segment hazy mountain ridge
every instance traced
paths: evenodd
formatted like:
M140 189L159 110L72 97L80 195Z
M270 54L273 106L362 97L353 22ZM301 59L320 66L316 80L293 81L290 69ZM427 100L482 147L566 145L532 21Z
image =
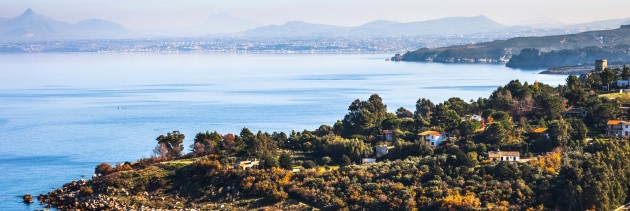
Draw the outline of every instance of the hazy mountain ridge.
M513 27L506 26L498 23L484 16L477 16L473 17L453 17L431 20L403 23L385 20L378 20L361 25L352 27L335 26L331 25L310 23L298 21L292 21L282 25L273 25L250 30L238 34L239 36L250 37L274 37L272 36L287 37L340 36L349 37L376 37L399 36L445 35L456 34L470 34L495 32L509 30L513 29Z
M4 40L36 40L59 39L79 39L102 38L115 38L127 36L131 33L129 30L119 24L110 21L98 19L87 19L73 24L56 20L36 13L31 9L27 9L24 13L14 18L6 18L0 19L0 37Z
M148 36L185 37L192 37L212 35L222 35L236 33L252 29L258 28L263 26L263 24L253 21L236 17L226 13L220 13L211 15L202 23L190 26L180 27L174 29L146 31L144 34Z
M617 29L609 30L590 31L574 34L536 37L521 37L469 45L462 45L431 49L423 48L393 57L392 60L401 61L423 61L445 63L507 63L508 67L523 68L548 68L558 66L591 63L597 58L609 58L609 60L630 60L630 26L623 26Z

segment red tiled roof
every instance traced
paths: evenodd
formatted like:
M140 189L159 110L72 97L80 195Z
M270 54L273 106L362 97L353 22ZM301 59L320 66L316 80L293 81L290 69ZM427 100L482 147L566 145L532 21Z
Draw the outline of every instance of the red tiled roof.
M543 133L547 131L547 128L538 128L533 131L535 133Z
M622 120L609 120L607 124L608 125L614 125L618 124L622 122Z
M492 158L496 158L506 156L520 157L520 152L518 151L490 151L489 153L489 157Z
M439 136L441 135L441 133L436 131L424 131L424 132L417 134L420 136L424 136L428 135Z

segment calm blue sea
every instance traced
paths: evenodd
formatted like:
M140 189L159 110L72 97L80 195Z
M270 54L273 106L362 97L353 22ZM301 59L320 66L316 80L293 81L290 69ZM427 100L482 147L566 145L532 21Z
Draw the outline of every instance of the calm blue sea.
M35 196L61 186L66 182L90 177L98 163L105 161L112 163L130 161L150 156L157 136L173 130L181 130L186 136L186 148L198 131L216 130L222 133L238 133L243 126L255 131L284 131L314 129L323 124L332 124L346 113L348 105L356 98L366 99L373 93L380 94L390 111L402 106L413 111L416 99L423 97L439 102L454 96L467 100L489 95L496 87L515 79L532 82L537 81L556 85L564 82L565 76L541 75L534 71L513 70L499 65L452 65L425 63L388 62L389 55L271 55L195 54L129 54L72 53L68 54L0 54L0 210L33 210L41 207L36 204L28 206L21 203L21 195L29 193Z

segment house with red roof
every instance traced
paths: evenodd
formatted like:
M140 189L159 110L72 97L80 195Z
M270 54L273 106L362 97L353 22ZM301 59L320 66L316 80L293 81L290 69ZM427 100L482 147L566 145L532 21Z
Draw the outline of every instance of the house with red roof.
M607 131L606 135L614 137L630 137L630 123L629 121L619 120L609 120L607 123Z
M422 140L428 141L431 146L436 147L440 145L444 140L446 137L446 135L441 133L437 131L433 131L429 130L430 131L425 131L421 133L418 134Z

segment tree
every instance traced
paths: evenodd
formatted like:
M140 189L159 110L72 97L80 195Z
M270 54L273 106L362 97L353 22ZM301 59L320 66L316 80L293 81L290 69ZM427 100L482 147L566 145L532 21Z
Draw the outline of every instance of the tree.
M290 155L286 153L282 153L279 158L279 166L282 168L287 170L291 170L293 167L293 160Z
M192 146L192 152L198 155L202 155L216 153L218 149L218 145L219 145L222 139L222 136L215 131L211 133L208 131L204 132L206 133L198 133L195 137L194 142Z
M581 89L582 87L581 81L579 80L577 76L573 75L570 75L566 80L567 87L570 89Z
M343 126L342 133L343 137L351 137L355 135L360 135L367 136L380 133L380 129L379 127L386 116L386 105L382 104L382 100L379 95L374 94L366 101L362 101L358 99L353 102L348 108L349 112L345 116L341 125Z
M341 158L341 166L347 166L352 164L352 162L350 158L348 156L344 155Z
M452 97L454 98L449 98L448 100L444 102L444 105L448 107L450 109L456 112L459 116L463 116L469 114L469 104L465 101L460 98L456 97Z
M322 158L322 162L326 165L330 164L332 162L332 158L328 157L329 156L325 156L323 157Z
M435 107L434 103L432 102L428 99L422 98L423 99L419 99L416 103L416 109L415 114L417 115L421 115L423 118L428 120L431 119L432 114Z
M570 132L570 141L569 145L574 146L580 146L584 144L584 140L585 140L587 136L588 130L587 126L581 120L577 119L570 119L566 121L569 123L571 129Z
M507 139L506 131L502 124L498 123L493 123L484 131L485 139L486 139L486 143L493 145L497 145L501 143L503 141Z
M403 107L400 107L400 108L396 110L396 115L397 117L402 119L403 118L411 118L413 117L413 113L412 112L408 110Z
M320 155L325 156L330 156L331 158L338 159L342 158L344 156L348 156L352 161L359 162L363 158L369 156L373 151L372 147L361 140L355 138L351 139L346 139L342 137L331 135L322 137L323 146Z
M459 131L461 136L466 137L470 137L478 130L481 125L481 123L475 120L471 120L469 121L465 121L460 124L458 128Z
M610 90L610 84L617 78L617 74L612 70L608 68L607 68L604 70L599 74L601 78L602 83L607 85L608 86L608 90Z
M558 119L560 120L555 120L549 123L547 132L549 133L549 136L552 142L553 147L563 146L567 145L570 138L570 134L569 133L571 129L569 124L563 119Z
M588 85L589 89L593 89L593 87L597 87L597 86L601 85L602 81L602 80L599 74L587 74L585 81L586 85Z
M433 118L431 118L431 124L435 126L441 127L448 130L455 130L461 121L461 117L455 111L451 110L446 106L444 104L440 104L435 107L435 113L433 114Z
M564 111L564 106L562 102L562 98L559 96L552 95L549 93L544 93L539 95L535 98L537 107L539 107L539 111L540 117L542 117L546 119L546 120L550 120L559 119L561 115L561 112Z
M286 134L287 133L281 132L280 133L274 132L271 137L277 144L279 148L284 148L289 144L288 142L288 138Z
M302 167L304 167L306 169L311 169L316 167L315 161L314 163L312 160L307 160L302 162Z
M239 137L242 139L244 146L244 151L247 156L252 156L257 157L261 154L258 153L260 148L261 148L259 140L257 140L257 136L252 133L248 128L243 128L240 133Z
M172 132L167 134L166 136L162 135L156 138L158 145L159 146L163 145L166 149L166 152L163 151L159 153L166 153L166 157L169 158L173 158L181 156L181 152L184 150L183 142L185 138L185 135L180 133L179 131L174 131Z
M264 153L261 158L262 162L261 167L265 169L270 169L274 167L277 167L279 163L278 161L279 160L275 158L272 153Z

